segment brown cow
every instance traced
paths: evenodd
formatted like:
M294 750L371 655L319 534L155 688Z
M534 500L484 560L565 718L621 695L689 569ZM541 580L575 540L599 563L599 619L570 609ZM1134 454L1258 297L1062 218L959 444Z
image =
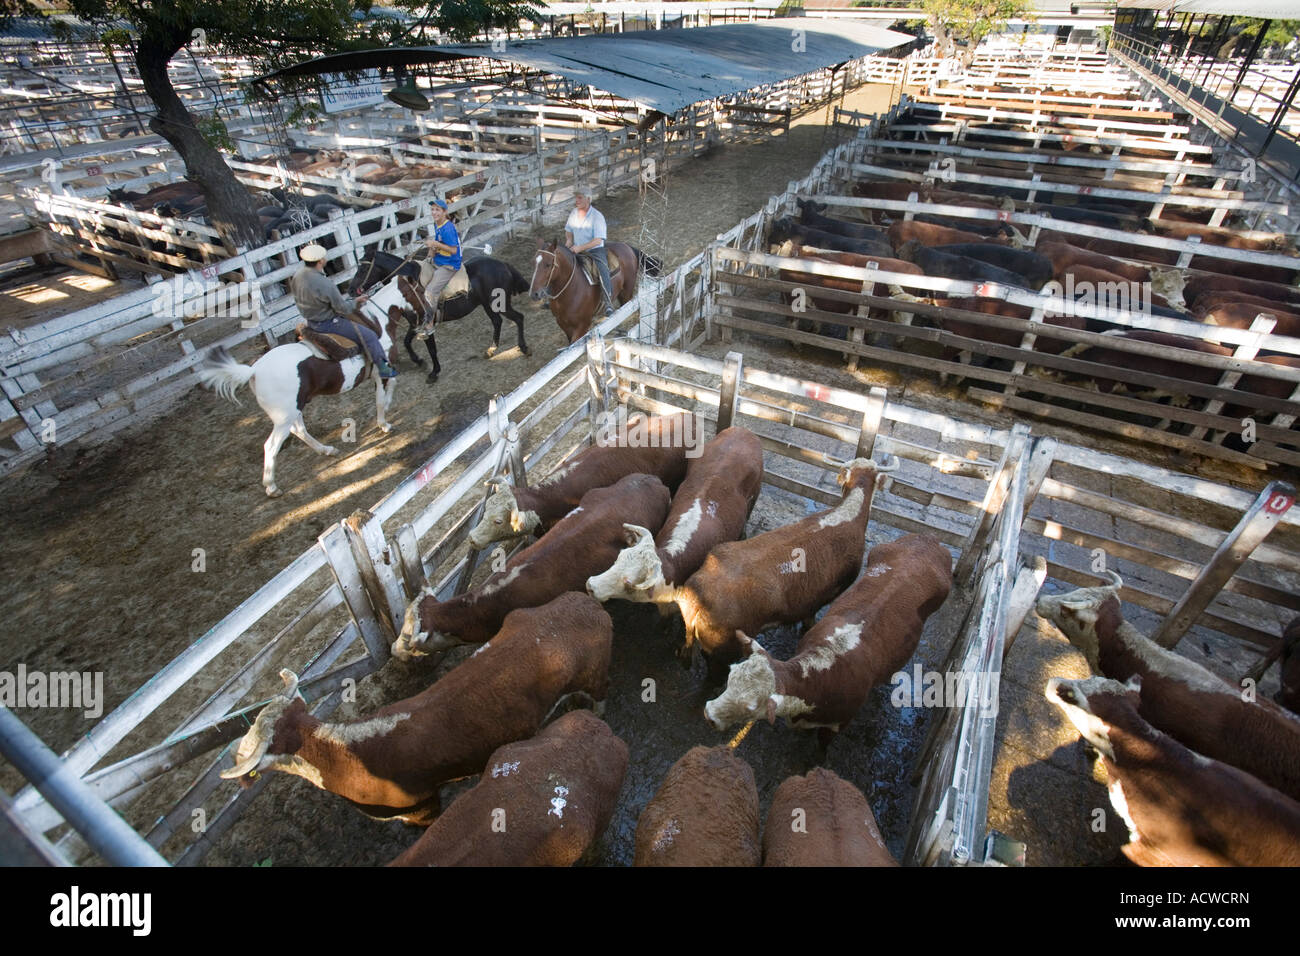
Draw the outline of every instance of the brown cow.
M759 826L759 804L753 770L727 747L706 748L696 745L670 768L660 788L639 816L636 830L634 866L758 866L761 862Z
M757 633L770 624L801 621L811 616L852 584L861 569L868 518L878 476L899 466L896 461L889 469L868 459L856 459L843 466L837 479L844 491L840 505L746 540L720 544L712 550L699 570L673 594L685 624L687 646L697 644L717 665L739 659L742 649L736 632Z
M1256 280L1234 275L1227 275L1216 272L1189 276L1185 282L1184 295L1191 304L1197 305L1201 294L1214 291L1229 291L1243 293L1281 304L1290 303L1300 303L1300 290L1290 285Z
M1247 235L1235 230L1193 223L1171 222L1159 219L1148 219L1140 231L1180 240L1185 240L1198 236L1203 243L1245 250L1284 252L1291 250L1291 243L1284 234L1269 234Z
M477 785L457 798L414 844L388 865L395 866L570 866L577 863L607 828L615 809L628 763L628 747L602 720L584 709L565 714L531 739L502 746L490 756Z
M1061 241L1042 241L1041 237L1034 250L1051 259L1056 278L1063 278L1069 266L1086 266L1114 274L1130 282L1149 282L1151 278L1151 271L1149 267L1129 263Z
M777 788L767 815L763 836L763 865L795 867L836 866L894 867L899 865L885 845L868 802L859 789L829 770L820 767L810 770L806 776L790 776Z
M1134 677L1127 685L1105 677L1074 681L1053 678L1047 683L1046 698L1061 708L1086 741L1099 751L1109 778L1112 804L1129 829L1132 840L1121 849L1127 858L1142 866L1300 866L1300 804L1233 766L1207 758L1151 726L1137 711L1142 678Z
M1025 333L1014 329L997 328L972 321L949 317L939 317L933 320L939 328L957 335L1009 347L1020 347ZM1034 311L1030 308L996 299L971 297L948 299L933 299L935 306L1029 321ZM1045 327L1036 335L1033 350L1057 355L1074 345L1074 341L1050 337ZM1044 314L1044 325L1079 330L1086 329L1086 319L1070 314ZM945 346L944 359L950 359L962 350L952 346ZM1068 309L1063 308L1061 313L1069 313Z
M483 517L468 536L471 546L481 550L494 541L545 531L574 509L584 495L593 488L608 487L627 475L639 473L657 476L670 490L675 490L686 474L688 458L696 457L704 441L698 418L689 412L665 416L635 416L619 424L614 435L605 434L607 429L598 429L595 444L572 457L534 487L500 487L486 500Z
M756 642L742 637L752 653L746 660L731 667L725 692L705 705L705 715L718 731L765 714L770 722L783 715L797 729L817 729L823 747L845 725L854 719L870 691L903 667L917 647L926 620L945 602L952 584L950 552L936 539L927 535L910 534L872 548L859 580L831 604L823 618L801 638L792 659L784 662L774 658Z
M614 599L657 603L666 610L674 605L672 594L698 569L714 546L740 537L759 493L763 474L762 442L751 432L735 425L720 432L689 466L686 478L672 502L671 509L657 537L646 528L627 523L623 526L637 541L622 552L606 572L587 579L587 592L601 602Z
M582 591L588 578L609 568L628 542L623 526L627 522L658 530L666 517L671 499L668 490L656 476L634 473L607 488L594 488L583 496L580 505L537 542L517 554L478 588L440 603L430 587L408 607L400 637L393 644L392 653L403 660L419 657L464 643L483 643L499 628L506 615L516 608L541 606L567 591Z
M1249 329L1260 314L1272 315L1276 320L1272 334L1287 336L1300 336L1300 312L1287 312L1275 306L1263 307L1250 303L1236 302L1222 304L1212 307L1207 304L1203 306L1198 304L1196 315L1204 324L1216 326L1243 329Z
M1111 585L1076 590L1066 595L1040 597L1037 613L1055 623L1072 643L1084 653L1094 673L1122 682L1137 674L1143 682L1140 709L1142 718L1197 752L1240 768L1294 799L1300 798L1300 720L1266 699L1245 699L1242 688L1221 678L1187 658L1152 642L1123 619L1118 594L1123 581L1111 571Z
M907 242L916 241L927 247L961 243L991 243L1006 244L1010 240L1006 237L988 237L972 232L914 220L899 220L891 224L887 232L890 243L896 251Z
M297 692L297 677L282 670L287 690L265 707L236 749L235 766L221 775L248 785L261 772L272 769L300 775L320 788L338 794L372 816L427 823L438 811L438 790L445 782L479 772L492 752L504 744L532 736L561 699L578 694L599 703L607 696L613 623L600 605L585 595L569 592L541 607L512 611L492 641L417 696L384 707L362 720L328 723L311 715Z

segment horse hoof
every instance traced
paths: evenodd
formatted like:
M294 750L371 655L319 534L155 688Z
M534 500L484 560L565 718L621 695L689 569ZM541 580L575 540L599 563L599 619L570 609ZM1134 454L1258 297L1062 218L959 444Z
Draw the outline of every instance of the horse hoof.
M431 372L426 377L426 383L431 384L435 384L438 379L438 374Z
M268 497L273 498L281 497L282 493L276 486L269 486L265 489Z
M333 446L326 446L323 450L322 454L329 456L335 456L339 454L339 452L337 448Z
M491 358L495 355L498 350L496 346L492 346L487 348L484 353L484 358Z
M523 347L521 350L523 355L527 357L531 357L533 353L531 348Z
M393 427L390 423L384 423L380 425L381 430L386 434L391 432Z

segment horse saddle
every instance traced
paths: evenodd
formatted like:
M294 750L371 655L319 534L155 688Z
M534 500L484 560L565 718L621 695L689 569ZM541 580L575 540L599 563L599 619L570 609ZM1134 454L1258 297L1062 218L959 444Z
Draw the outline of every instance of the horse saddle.
M311 329L308 323L301 322L295 327L298 339L319 352L326 360L339 361L359 356L368 356L364 348L353 340L339 334L318 332ZM372 323L366 322L364 324L374 330ZM360 324L353 318L351 321L354 326Z
M581 253L577 256L587 278L592 285L599 286L600 280L596 264L592 257L587 253ZM618 257L612 254L607 244L605 249L608 262L611 282L621 273L621 264Z
M439 297L440 302L466 294L470 291L470 279L463 263L444 288ZM425 260L420 263L420 275L419 279L421 287L426 289L432 280L437 267L430 260Z

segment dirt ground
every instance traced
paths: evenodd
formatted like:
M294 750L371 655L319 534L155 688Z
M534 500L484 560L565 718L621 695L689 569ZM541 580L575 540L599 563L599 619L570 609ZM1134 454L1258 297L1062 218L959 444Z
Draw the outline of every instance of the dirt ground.
M0 562L8 586L1 599L0 669L104 671L106 714L342 518L373 503L485 410L490 396L508 391L543 365L565 341L549 314L520 296L532 357L511 348L486 361L490 325L480 312L439 332L443 378L433 387L408 362L403 364L388 436L374 428L371 389L316 401L306 410L308 429L319 439L345 449L341 459L320 458L292 438L279 454L277 476L285 497L267 500L260 484L261 448L270 424L248 394L239 408L197 389L155 424L85 452L67 452L0 485L0 515L6 527ZM630 688L648 674L661 675L660 696L683 715L697 713L704 700L701 678L680 668L665 628L643 609L615 608L617 676L608 719L635 751L619 812L596 855L598 862L627 863L636 811L654 791L668 766L691 744L724 742L701 720L660 721L657 712L644 712ZM214 865L374 864L395 857L416 835L401 824L369 822L339 800L295 778L275 774L252 810L207 858ZM670 174L667 264L685 260L805 173L826 148L821 111L796 123L789 134L749 146L725 146ZM899 854L913 795L904 781L925 726L890 707L882 689L831 750L828 765L859 785L871 801L891 849ZM888 385L891 397L969 418L981 417L958 394L919 380L867 368L849 377L835 356L755 338L742 340L748 363L802 377ZM737 751L757 766L764 809L781 778L812 766L812 741L784 727L757 726ZM57 751L69 746L94 723L69 710L27 710L21 717ZM368 680L364 702L400 699L426 686L430 674L390 667ZM634 190L623 190L598 201L614 236L636 237L640 199ZM556 234L546 229L517 236L493 251L527 274L536 239ZM772 502L754 517L773 526L791 518L795 498L764 490ZM888 88L868 88L851 96L845 106L863 111L888 104ZM943 643L933 641L937 618L928 631L923 660L941 660ZM12 767L0 763L0 785L12 793L22 782ZM348 417L358 422L356 446L342 444L339 436ZM200 547L207 567L201 574L191 568ZM721 358L727 347L711 342L705 353Z

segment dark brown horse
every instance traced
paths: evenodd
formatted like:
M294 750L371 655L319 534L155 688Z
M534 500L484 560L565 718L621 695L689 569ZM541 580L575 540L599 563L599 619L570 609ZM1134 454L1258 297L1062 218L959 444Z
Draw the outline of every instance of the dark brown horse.
M539 241L529 293L533 299L546 302L570 345L589 332L602 303L602 296L598 284L589 280L585 272L577 267L577 256L565 246L554 242ZM616 258L621 271L611 276L611 297L616 308L630 301L636 292L640 270L643 264L649 276L662 275L662 265L659 260L625 243L607 241L605 247L609 255L611 273Z

